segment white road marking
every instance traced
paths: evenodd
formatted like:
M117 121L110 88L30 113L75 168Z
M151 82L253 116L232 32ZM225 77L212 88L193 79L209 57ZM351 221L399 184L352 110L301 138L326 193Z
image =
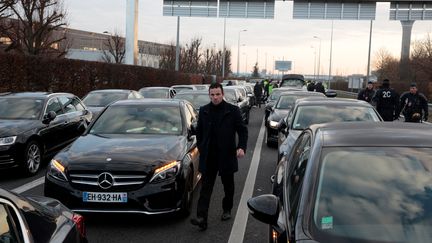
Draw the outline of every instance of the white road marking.
M247 200L252 197L257 172L260 159L262 145L265 131L264 120L263 120L254 151L251 163L246 180L238 208L230 235L228 243L242 243L243 241L248 217Z
M35 180L25 184L12 190L14 192L19 194L29 190L40 185L44 183L44 181L45 177L41 177Z

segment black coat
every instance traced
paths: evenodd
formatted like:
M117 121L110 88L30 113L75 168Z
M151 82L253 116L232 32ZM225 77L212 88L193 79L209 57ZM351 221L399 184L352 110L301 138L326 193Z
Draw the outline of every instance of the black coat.
M237 148L241 148L246 152L248 133L247 127L242 120L240 111L238 107L223 101L220 105L224 106L223 116L220 124L216 127L218 136L218 140L213 143L217 145L218 162L218 170L220 175L231 174L238 171L238 162L236 153ZM209 152L209 148L211 129L210 107L212 104L210 103L200 108L197 129L197 142L200 155L199 171L204 174L207 169L207 156ZM238 144L236 144L236 134L238 134Z

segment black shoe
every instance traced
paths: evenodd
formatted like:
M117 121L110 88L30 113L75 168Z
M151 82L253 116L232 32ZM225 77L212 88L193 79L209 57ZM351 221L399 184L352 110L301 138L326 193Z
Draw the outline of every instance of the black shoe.
M190 220L191 224L199 227L200 231L203 231L207 229L207 220L203 219L205 218L199 217L197 218L193 218Z
M221 220L224 221L229 220L231 217L231 212L229 211L224 211L221 217Z

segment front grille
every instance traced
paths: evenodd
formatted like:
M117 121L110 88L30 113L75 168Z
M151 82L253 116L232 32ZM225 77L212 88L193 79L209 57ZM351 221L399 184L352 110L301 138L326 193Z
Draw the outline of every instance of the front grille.
M88 173L78 172L80 173L69 173L69 175L72 186L78 189L83 190L102 191L106 190L113 191L124 191L133 190L142 186L147 182L147 175L143 174L131 173L126 173L122 172L118 173L113 172L109 172L110 175L112 175L112 186L106 189L101 188L98 182L99 176L106 172Z

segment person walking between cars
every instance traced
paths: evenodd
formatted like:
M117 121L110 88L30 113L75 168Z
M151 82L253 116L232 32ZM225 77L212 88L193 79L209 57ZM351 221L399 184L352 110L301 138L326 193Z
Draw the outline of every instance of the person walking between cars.
M418 92L417 87L415 82L410 85L410 90L402 95L400 99L400 105L402 109L401 113L405 116L405 122L421 122L422 120L427 121L428 117L428 103L426 98L423 94Z
M365 102L371 103L375 93L375 90L373 89L373 85L372 81L368 81L367 87L366 88L361 90L358 94L357 99L360 100L367 101Z
M319 81L315 86L315 92L320 92L324 94L325 94L325 89L322 83L322 82Z
M261 108L262 98L263 89L260 82L258 81L256 81L256 83L254 87L254 93L256 101L257 104L259 108Z
M197 217L190 220L192 224L199 227L202 231L207 229L207 225L208 211L212 192L217 175L219 174L223 185L225 195L222 202L222 206L223 212L220 220L224 221L230 219L233 206L234 186L234 173L238 171L238 158L242 158L245 154L248 136L248 131L246 126L242 120L240 111L238 107L224 101L224 93L222 85L214 83L209 88L210 103L200 108L196 134L198 149L200 153L199 170L202 174L202 185L197 207ZM236 133L238 136L238 144L236 144Z
M399 95L394 89L390 88L390 82L387 78L382 81L382 88L378 89L374 96L372 100L376 104L376 108L379 114L380 114L384 121L392 121L398 119L400 111L399 110Z

